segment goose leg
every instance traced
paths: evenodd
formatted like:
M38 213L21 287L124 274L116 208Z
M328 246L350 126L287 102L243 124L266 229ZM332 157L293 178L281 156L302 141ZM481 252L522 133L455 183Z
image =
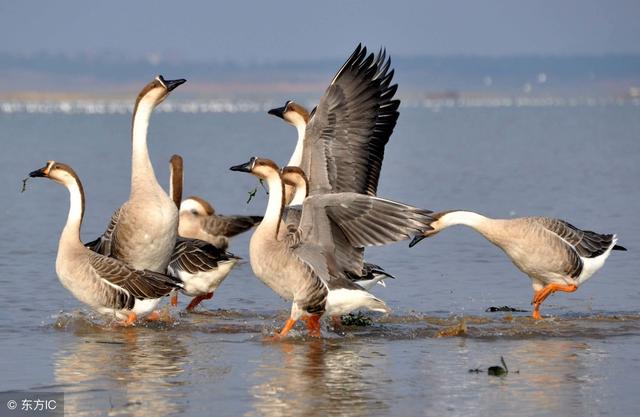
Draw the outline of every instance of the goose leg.
M305 323L310 335L314 337L321 337L321 328L320 321L321 315L311 315L309 316L304 316L301 318Z
M548 296L557 291L569 292L573 292L577 290L577 285L573 284L566 285L560 284L556 284L552 283L547 285L542 289L534 294L532 302L534 306L534 310L532 316L536 320L540 319L541 317L539 310L541 304Z
M159 311L155 310L154 310L145 317L146 320L149 321L157 321L161 320L161 316Z
M187 306L186 310L190 312L198 305L204 300L211 299L213 295L213 292L208 293L203 295L199 295L193 298L189 305Z
M296 320L292 318L289 318L286 322L284 326L278 335L281 337L282 337L286 336L288 332L292 329L296 322Z
M174 307L176 307L178 304L178 296L176 291L173 291L171 295L170 301L170 305Z
M129 312L128 315L127 319L122 323L125 326L133 326L135 323L137 319L137 315L133 312Z

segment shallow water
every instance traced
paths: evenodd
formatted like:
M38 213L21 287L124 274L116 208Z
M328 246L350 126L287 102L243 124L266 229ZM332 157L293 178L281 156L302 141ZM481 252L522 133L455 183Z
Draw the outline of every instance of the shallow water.
M66 217L68 199L63 188L44 181L31 180L21 195L19 181L50 158L71 164L83 180L88 200L83 236L91 240L102 231L113 209L127 198L129 177L129 115L0 114L2 222L0 226L0 283L5 288L0 330L2 391L18 389L64 391L67 415L199 416L358 415L568 415L633 415L640 404L636 394L640 376L640 310L639 297L640 197L640 107L612 106L545 108L454 108L437 111L403 108L397 129L387 148L379 195L433 209L468 208L496 217L543 215L565 218L577 226L616 234L629 252L613 252L604 268L575 293L553 295L542 306L543 321L533 322L529 312L487 313L486 307L507 305L530 311L531 283L499 251L467 228L450 229L410 250L404 243L366 251L368 260L382 265L398 278L373 291L394 309L389 317L373 315L373 326L332 329L326 322L323 340L309 339L299 327L281 344L265 340L286 320L289 305L254 278L247 262L239 266L198 314L173 314L174 323L142 325L131 329L113 328L79 304L56 280L54 267L57 238ZM209 198L221 213L262 214L266 200L262 192L247 206L247 193L258 184L252 177L228 171L228 167L260 154L286 163L294 144L295 130L261 113L221 114L159 113L152 119L149 144L158 177L166 179L169 155L180 152L185 160L185 192ZM503 355L511 373L503 378L468 372L499 364ZM248 234L233 241L232 250L247 259Z

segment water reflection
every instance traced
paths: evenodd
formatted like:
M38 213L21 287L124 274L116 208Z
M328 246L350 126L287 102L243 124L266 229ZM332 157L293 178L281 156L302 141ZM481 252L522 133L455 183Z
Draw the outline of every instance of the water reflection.
M253 409L248 416L286 416L297 415L314 416L339 415L366 415L373 407L381 413L389 409L388 400L376 394L378 384L385 380L385 366L374 367L370 358L375 356L377 361L384 362L385 354L369 346L353 343L344 344L335 340L288 340L274 343L262 357L253 379L261 381L252 387L250 391L254 399ZM376 347L385 350L383 346Z
M485 342L467 341L458 347L458 361L467 364L477 361L483 364L482 370L489 366L499 364L499 356L503 355L511 372L503 377L491 377L485 374L469 374L457 364L459 371L452 376L450 370L457 365L448 362L447 369L439 369L435 374L448 373L452 382L433 386L438 388L432 394L436 412L454 409L466 415L488 415L501 416L524 415L547 415L580 416L597 414L597 387L603 383L598 376L599 362L604 355L593 350L588 342L558 339L525 339L502 345L499 354L496 350L496 346ZM451 397L455 397L456 401L452 404ZM479 351L485 351L479 356Z
M65 392L65 414L76 416L112 415L149 416L162 416L183 412L182 406L175 401L181 396L173 388L182 384L177 377L182 371L185 357L188 353L183 344L169 331L137 328L104 330L93 328L89 330L85 329L75 332L77 337L69 338L69 344L65 345L56 355L54 372L56 381Z

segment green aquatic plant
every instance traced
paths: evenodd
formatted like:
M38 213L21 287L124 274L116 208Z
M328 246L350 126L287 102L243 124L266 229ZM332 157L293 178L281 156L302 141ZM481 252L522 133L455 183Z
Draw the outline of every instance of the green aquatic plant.
M373 321L368 317L359 311L357 314L350 313L346 315L341 316L341 324L345 326L360 326L364 327L373 325Z
M249 196L246 202L246 204L249 204L251 200L255 197L258 189L257 185L253 190L247 192ZM269 195L268 189L266 187L264 183L263 179L258 179L259 182L266 194L267 195Z
M503 306L499 307L491 306L486 309L485 312L527 312L527 310L524 310L515 308L508 306Z
M487 369L487 374L491 376L506 376L509 372L508 368L504 359L502 355L500 358L502 366L492 366ZM469 369L468 373L484 373L484 369L476 368L474 369ZM520 370L516 370L514 373L518 374Z
M26 184L30 177L27 177L22 180L22 185L21 190L20 192L22 193L26 191Z
M504 359L502 355L500 358L503 367L499 366L492 366L487 369L488 376L489 375L496 376L500 376L507 375L509 372L508 368Z

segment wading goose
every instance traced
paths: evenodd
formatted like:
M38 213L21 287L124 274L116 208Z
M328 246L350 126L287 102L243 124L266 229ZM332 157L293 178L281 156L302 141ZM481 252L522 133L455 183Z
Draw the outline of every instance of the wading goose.
M266 181L269 189L269 197L264 219L256 229L250 241L250 262L256 276L283 298L293 301L290 317L279 335L285 336L299 318L304 318L310 331L315 335L320 335L319 318L325 313L331 316L339 316L360 308L383 312L390 311L385 303L352 282L343 275L345 270L363 271L361 257L350 258L335 249L337 238L346 239L352 247L378 245L410 238L412 234L421 233L432 219L426 211L375 197L354 193L327 194L309 197L304 200L302 214L298 228L292 227L284 237L279 234L284 206L284 186L279 169L275 163L267 159L252 158L249 162L232 167L231 170L250 173Z
M268 113L279 117L296 127L298 134L297 144L288 165L301 167L309 179L309 195L315 195L320 193L353 192L372 195L376 194L385 148L397 121L400 101L393 98L398 85L390 85L394 73L384 51L380 51L379 55L367 54L367 49L359 45L335 75L316 108L310 114L303 106L288 100L282 108L271 109ZM291 190L287 188L287 202L291 197Z
M80 239L80 230L84 212L84 194L82 184L73 169L67 165L53 161L48 161L46 166L29 174L30 177L45 177L65 186L70 193L70 207L67 221L60 238L56 262L56 272L62 284L79 300L100 313L114 316L128 325L133 324L138 316L144 316L151 313L162 297L181 285L168 276L153 271L136 269L119 260L95 253L84 246Z
M281 228L281 235L287 231L289 227L297 228L299 225L304 199L308 196L308 181L304 172L299 167L285 167L281 169L281 176L284 184L293 188L293 198L289 205L283 210L283 218L286 228ZM366 262L364 262L362 270L360 274L356 274L351 271L344 271L348 279L369 291L376 283L385 286L384 279L389 278L395 279L395 277L387 273L384 269L377 265ZM345 247L336 249L343 252L346 251L353 256L362 257L363 248L354 248L349 245Z
M191 311L203 300L212 298L214 292L241 258L216 247L208 242L196 239L178 237L177 241L168 266L168 274L179 279L183 285L180 291L189 296L194 297L187 307L187 311ZM183 184L183 159L178 155L173 155L170 161L170 194L177 208L180 204ZM171 301L172 305L177 305L177 294L173 294Z
M158 272L165 272L172 252L174 248L178 225L178 209L157 181L148 153L147 142L147 132L151 113L156 106L166 99L171 91L186 81L182 79L174 80L167 80L159 76L143 88L137 98L133 112L132 133L132 159L131 192L128 200L113 215L104 235L86 245L99 253L119 259L137 269L146 269Z
M208 242L221 249L226 249L229 244L229 238L249 230L262 220L262 216L247 216L237 215L225 216L216 214L214 208L205 200L197 196L190 196L181 202L179 216L179 235L185 237L203 240Z
M562 220L542 217L530 217L511 219L492 219L470 211L446 211L433 214L435 220L423 234L414 238L409 246L413 246L425 237L432 236L444 229L456 225L466 225L477 231L492 243L502 249L517 267L531 278L534 292L532 303L534 305L533 318L540 319L539 306L549 295L557 291L573 292L597 271L601 268L612 250L627 250L616 244L617 240L616 236L611 234L602 234L581 230Z

